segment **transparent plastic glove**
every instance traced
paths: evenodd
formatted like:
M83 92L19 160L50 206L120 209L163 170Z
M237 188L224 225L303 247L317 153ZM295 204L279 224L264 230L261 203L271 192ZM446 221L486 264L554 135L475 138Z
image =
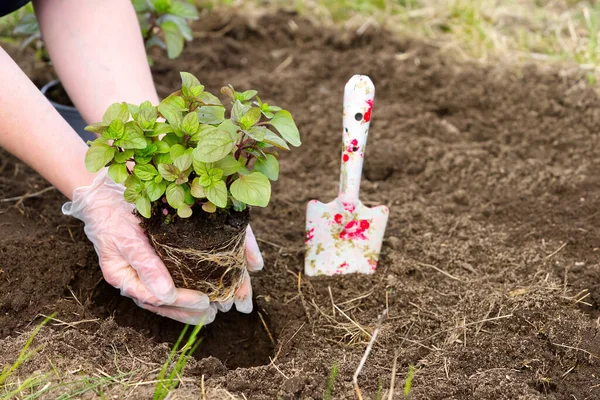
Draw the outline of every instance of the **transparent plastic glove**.
M138 218L133 214L134 206L124 200L123 194L125 189L123 185L117 184L108 177L107 170L103 169L90 186L76 188L73 193L73 201L65 204L62 209L63 213L81 220L85 223L84 231L96 250L102 272L106 281L120 290L122 295L133 299L137 305L163 316L185 323L197 325L210 323L214 320L217 310L205 294L192 290L175 288L173 281L163 262L156 254L139 224Z
M250 277L248 271L253 272L262 270L264 263L263 259L254 234L250 226L247 226L245 248L247 264L247 271L244 272L245 276L242 284L235 294L234 298L225 302L216 303L216 306L219 311L226 312L230 310L233 304L235 304L237 311L248 314L248 313L252 312L253 307L252 298L252 289Z

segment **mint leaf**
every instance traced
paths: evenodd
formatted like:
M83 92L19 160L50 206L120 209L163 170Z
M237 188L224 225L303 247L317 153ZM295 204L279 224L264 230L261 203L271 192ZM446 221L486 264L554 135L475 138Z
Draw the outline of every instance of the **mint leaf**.
M199 121L197 113L192 112L186 115L182 122L181 127L184 132L189 135L193 135L194 134L198 131L199 127Z
M161 122L159 122L155 124L154 128L151 132L147 132L144 134L148 137L152 137L166 134L174 132L173 131L173 129L169 124Z
M177 213L180 218L187 218L191 217L192 213L192 210L190 206L186 204L182 204L178 209L177 207Z
M152 131L154 127L157 117L157 112L156 108L152 107L153 108L147 108L141 109L137 117L137 121L143 131Z
M103 168L111 161L112 161L115 154L115 148L101 143L95 144L90 147L86 153L85 160L85 164L88 171L92 172L96 172Z
M250 101L253 97L254 97L259 93L255 90L248 90L242 93L236 93L236 99L242 102Z
M200 183L200 182L199 178L195 178L192 182L191 187L191 192L192 196L199 199L207 197L206 196L205 190L204 188Z
M174 164L176 168L180 171L185 171L192 166L192 155L189 153L185 153L174 159Z
M274 126L281 135L287 142L296 147L300 146L301 142L299 132L297 127L293 119L291 114L285 110L281 110L275 114L274 118L269 123Z
M257 159L254 166L255 170L263 174L272 181L277 181L279 174L279 164L277 158L271 154L267 154L265 159Z
M222 159L214 163L214 167L223 170L223 176L229 176L239 171L239 169L243 167L243 165L231 155L227 155Z
M218 124L222 123L225 119L225 107L221 106L201 106L196 110L198 117L199 122L205 124Z
M108 126L108 124L102 123L95 123L97 124L92 124L85 127L84 129L87 131L88 131L101 134Z
M178 177L180 172L174 165L166 164L159 164L158 169L159 174L166 180L170 182L172 182L179 178Z
M159 199L164 193L166 189L166 183L163 181L156 183L158 182L152 181L154 182L148 182L145 188L146 192L147 195L150 201L153 202Z
M205 189L207 199L221 209L227 207L227 201L228 197L227 188L225 182L221 180L216 181L211 183L212 184Z
M202 207L203 210L208 213L215 213L217 209L217 208L213 203L209 202L206 203L202 205Z
M254 126L247 130L246 133L249 136L253 139L259 142L263 141L265 137L266 133L268 129L266 127L262 126Z
M194 149L193 154L194 159L201 162L212 162L217 161L223 158L227 155L231 153L234 143L228 132L217 128L212 128L205 133L200 139L196 148Z
M158 110L162 116L166 118L168 122L172 124L176 124L180 120L176 117L179 116L181 119L181 112L185 111L187 110L185 101L182 97L175 95L171 95L159 103Z
M123 123L128 122L130 116L130 112L127 103L115 103L110 105L104 114L102 120L103 123L108 125L115 120L119 120Z
M113 163L115 164L110 165L108 169L108 174L111 179L117 183L123 183L127 179L129 175L125 164Z
M162 154L170 153L170 147L166 142L162 141L158 141L153 143L155 144L157 148L155 153Z
M206 188L210 186L213 182L211 178L208 174L202 174L204 175L200 175L198 179L198 183L203 187Z
M122 152L117 152L114 157L115 162L120 163L124 163L128 160L133 157L134 153L134 150L125 150Z
M175 144L171 146L170 151L171 158L174 160L184 154L185 150L185 149L182 145L178 144Z
M184 43L184 37L176 23L170 20L168 20L161 23L160 27L164 34L167 47L167 53L169 59L174 59L178 57L181 53L183 49Z
M263 142L269 144L282 149L289 150L291 150L290 149L286 142L273 132L270 130L268 128L262 141Z
M260 109L256 107L251 107L246 113L240 120L239 122L242 129L247 130L254 126L255 124L259 122L262 116Z
M139 213L144 217L146 218L150 218L151 216L151 204L149 199L145 196L141 195L136 201L136 208Z
M143 181L148 181L153 180L158 173L157 169L152 165L135 165L133 169L133 173L139 178Z
M125 125L125 131L122 137L114 142L115 145L124 149L143 149L147 147L147 142L142 130L134 123L136 122L131 121Z
M125 130L125 125L119 120L113 120L109 125L107 129L102 133L102 137L103 137L110 140L111 139L119 139L123 137Z
M184 203L185 191L181 186L174 183L171 183L166 189L166 195L169 205L176 209L180 207Z
M187 19L195 20L199 18L197 9L194 5L184 1L173 0L169 12L171 14Z
M245 114L249 111L251 107L243 104L238 100L236 100L233 105L231 112L231 120L235 123L240 123L241 120Z
M265 207L268 205L271 194L271 185L266 176L258 172L253 172L246 176L242 175L232 183L230 189L231 193L237 200L252 206Z

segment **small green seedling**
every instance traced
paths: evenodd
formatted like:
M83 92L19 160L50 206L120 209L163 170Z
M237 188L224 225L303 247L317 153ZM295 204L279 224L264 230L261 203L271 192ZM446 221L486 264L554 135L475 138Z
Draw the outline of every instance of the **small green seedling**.
M188 219L199 206L206 212L214 214L218 209L241 212L248 206L267 207L271 194L271 181L278 180L279 170L277 149L289 150L289 145L299 146L301 142L298 130L291 114L287 111L261 101L254 89L238 93L231 85L220 90L232 101L229 113L219 99L207 91L197 78L187 72L181 72L182 88L170 95L156 107L146 101L139 106L125 103L113 103L104 114L103 121L85 128L102 136L92 142L84 161L89 171L96 172L108 165L108 175L117 183L124 183L126 189L124 195L127 202L135 203L138 213L147 218L162 214L168 223L175 215Z
M327 384L326 390L323 397L324 400L332 400L333 398L333 394L335 382L337 378L339 371L337 362L334 362L334 363L331 368L330 373Z

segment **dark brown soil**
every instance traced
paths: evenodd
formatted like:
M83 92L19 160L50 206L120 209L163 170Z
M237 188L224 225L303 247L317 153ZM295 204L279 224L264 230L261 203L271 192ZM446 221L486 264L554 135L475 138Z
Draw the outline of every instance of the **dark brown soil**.
M191 249L204 252L210 252L216 257L230 257L227 253L236 253L243 250L245 230L250 221L250 214L248 209L242 212L226 212L206 213L199 207L194 207L194 211L191 217L186 219L174 218L170 223L165 223L165 217L159 213L155 213L149 220L143 220L142 225L154 248L161 257L172 276L177 287L198 290L208 295L210 299L215 301L227 299L239 287L244 271L244 264L225 267L213 261L205 260L199 260L197 255L193 255L181 253L175 255L176 260L169 256L164 246L175 249Z
M332 365L340 366L332 398L355 399L352 378L383 309L390 311L358 380L365 399L386 398L395 372L394 398L402 398L404 380L410 365L416 366L411 395L413 399L599 399L600 204L600 98L581 73L567 66L550 68L464 65L447 59L439 50L417 42L394 42L386 33L370 30L361 35L318 27L295 15L279 14L254 21L231 15L209 14L197 22L196 39L176 62L154 55L154 75L162 96L177 89L180 69L194 73L213 92L228 82L240 89L257 88L263 100L291 109L300 128L305 145L290 154L282 154L280 180L273 186L273 201L269 209L253 210L253 229L260 240L267 267L252 278L257 312L248 317L231 311L206 328L197 360L192 360L184 376L193 379L180 390L183 398L199 398L202 375L207 388L219 387L249 399L323 399ZM61 198L55 191L20 202L0 202L0 363L15 359L36 316L56 311L63 322L94 321L49 327L44 334L45 355L24 366L24 371L51 370L48 359L71 371L116 373L117 368L152 368L163 360L181 325L140 310L102 282L95 255L78 222L60 215ZM302 279L305 206L310 199L330 200L337 194L343 84L355 73L369 74L377 88L361 198L367 205L388 204L391 213L379 267L375 275ZM1 197L16 196L41 189L47 184L19 162L4 155L0 160ZM260 315L276 343L272 346ZM32 74L28 59L18 60ZM137 398L147 398L141 388Z

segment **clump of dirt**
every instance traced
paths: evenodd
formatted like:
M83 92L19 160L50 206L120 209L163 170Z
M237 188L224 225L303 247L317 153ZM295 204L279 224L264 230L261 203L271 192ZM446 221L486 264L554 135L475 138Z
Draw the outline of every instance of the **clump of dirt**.
M358 379L364 397L386 396L391 389L400 399L410 364L415 366L412 397L420 399L578 399L598 397L598 313L600 301L600 155L600 98L581 73L557 68L485 66L449 61L439 50L418 42L393 41L388 34L370 28L361 35L318 27L292 14L280 13L249 22L238 14L214 13L204 15L194 28L197 38L175 62L155 54L153 70L161 96L173 92L179 84L179 70L191 71L212 91L230 82L237 89L256 88L265 100L292 110L305 142L299 150L281 155L280 181L274 185L271 207L253 211L252 225L264 252L266 270L253 276L256 312L252 315L222 314L204 330L205 340L185 376L252 399L323 399L332 365L339 365L333 398L354 398L352 378L384 308L389 314L380 327L380 335ZM63 358L71 339L105 346L80 346L79 355L94 361L93 368L114 371L114 360L131 360L131 354L149 364L161 360L182 326L139 309L102 282L95 256L77 221L60 216L61 195L52 192L18 202L0 203L0 324L2 337L19 335L38 314L57 311L64 322L96 320L75 325L53 326L48 332L47 358ZM310 199L330 200L337 194L343 84L355 73L370 75L377 89L360 197L366 205L389 204L391 213L379 267L375 275L308 278L302 277L305 206ZM1 157L0 174L3 196L17 196L44 188L44 181L11 157ZM16 354L21 342L4 339L0 351L2 361ZM183 394L198 393L200 383L186 382ZM43 359L30 368L50 368Z
M211 301L224 301L231 298L242 282L246 266L244 255L245 232L250 220L250 214L248 209L242 212L226 212L206 213L198 207L191 217L186 219L177 218L167 223L162 213L156 213L149 219L142 218L142 225L152 245L164 262L171 275L176 286L200 291L207 294Z

